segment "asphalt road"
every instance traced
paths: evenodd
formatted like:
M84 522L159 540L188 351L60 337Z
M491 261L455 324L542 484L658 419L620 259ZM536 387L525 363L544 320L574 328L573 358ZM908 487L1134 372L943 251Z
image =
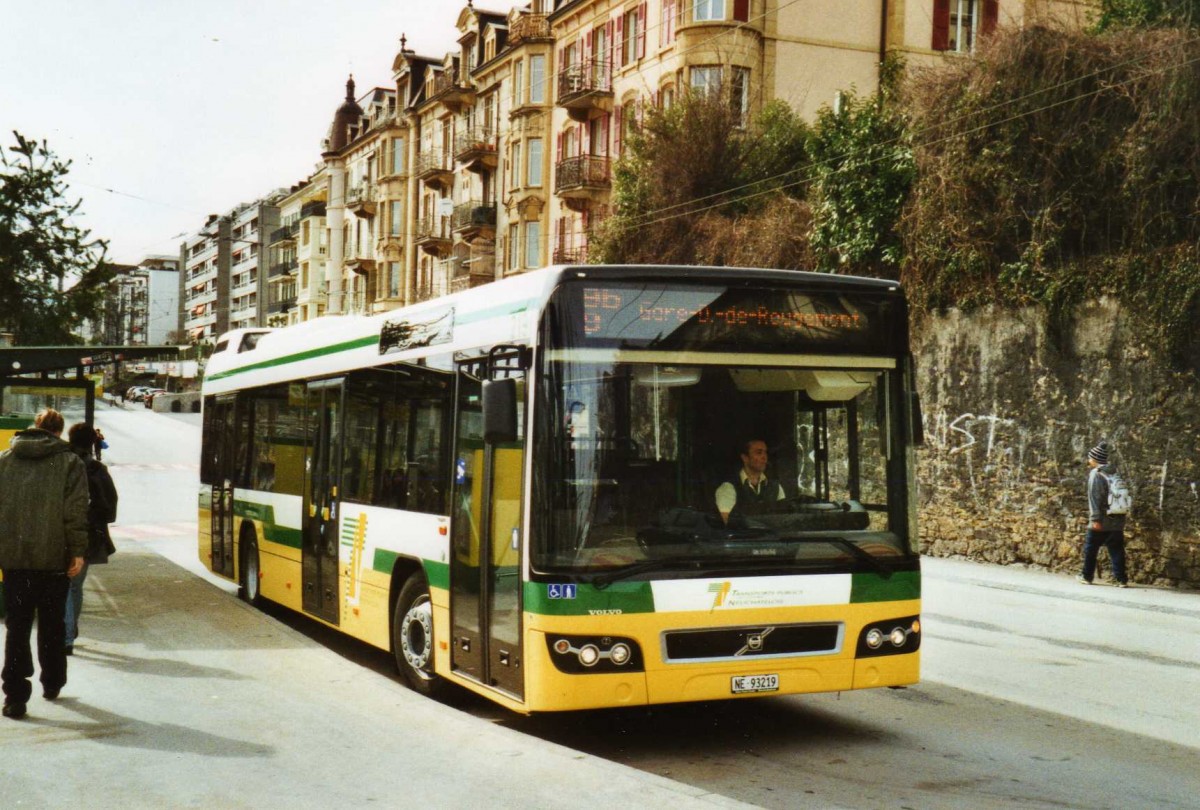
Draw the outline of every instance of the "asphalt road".
M670 780L698 791L669 800L666 806L691 806L720 796L762 807L941 808L1196 808L1200 797L1200 714L1200 595L1078 586L1065 576L944 561L927 561L922 684L908 689L520 717L466 694L427 708L451 727L465 717L517 733L519 738L555 743L589 756ZM136 543L197 572L194 536L198 419L132 411L98 413L112 447L107 455L123 497L117 544ZM273 611L261 620L297 630L318 643L315 655L350 665L353 678L402 703L412 697L390 676L388 655L339 638L304 618ZM291 783L324 783L314 772L279 773ZM592 806L592 799L563 790L560 806ZM661 795L648 793L622 806L663 807ZM346 753L331 753L331 768L353 770ZM313 722L322 723L320 696L314 696ZM216 598L231 599L232 586L222 586ZM268 722L273 708L267 704L261 722ZM331 701L328 713L345 708Z

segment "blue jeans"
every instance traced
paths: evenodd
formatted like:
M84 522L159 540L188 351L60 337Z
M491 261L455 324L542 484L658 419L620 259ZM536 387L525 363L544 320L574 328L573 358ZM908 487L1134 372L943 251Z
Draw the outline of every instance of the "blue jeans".
M1089 582L1093 580L1097 563L1097 558L1100 547L1107 547L1111 560L1113 579L1120 582L1127 582L1125 567L1125 552L1123 531L1102 531L1089 528L1086 533L1083 554L1083 578Z
M65 613L65 647L72 647L78 635L78 624L82 606L83 596L83 587L88 571L89 565L85 562L79 574L75 577L70 579L70 585L67 593Z

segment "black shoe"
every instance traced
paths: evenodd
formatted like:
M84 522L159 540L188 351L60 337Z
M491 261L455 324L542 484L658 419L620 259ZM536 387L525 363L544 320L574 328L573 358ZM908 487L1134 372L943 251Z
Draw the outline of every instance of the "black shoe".
M53 701L57 699L61 691L61 687L59 688L45 689L43 695L46 700Z
M65 655L70 656L74 655L73 654L73 646L69 645L65 647Z
M12 719L22 719L26 714L26 705L23 703L4 703L2 711L3 716Z

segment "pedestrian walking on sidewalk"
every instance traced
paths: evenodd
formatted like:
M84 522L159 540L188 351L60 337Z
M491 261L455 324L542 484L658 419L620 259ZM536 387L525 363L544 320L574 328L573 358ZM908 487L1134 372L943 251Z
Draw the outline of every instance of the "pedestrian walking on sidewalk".
M10 449L0 453L0 568L3 572L6 633L3 670L0 674L4 696L3 716L15 719L23 718L32 690L30 679L34 672L30 641L35 616L37 621L37 648L44 698L54 701L67 681L67 661L64 648L64 613L70 577L82 570L87 542L88 492L86 466L61 437L64 425L63 415L50 408L38 413L33 427L15 434Z
M1091 584L1095 574L1099 549L1105 546L1109 552L1113 584L1117 587L1127 587L1126 559L1124 540L1124 531L1130 500L1126 486L1110 459L1110 448L1107 442L1102 441L1089 450L1087 463L1090 469L1087 480L1087 493L1089 508L1088 526L1084 539L1082 572L1077 578L1080 582Z
M84 462L86 468L89 497L87 517L88 529L88 541L84 564L78 574L71 578L66 600L64 649L66 655L72 655L75 641L78 635L78 625L83 599L83 586L91 564L107 564L109 555L116 551L107 525L116 520L118 494L107 467L92 455L92 449L97 443L98 431L81 422L71 426L68 432L68 440L72 449Z

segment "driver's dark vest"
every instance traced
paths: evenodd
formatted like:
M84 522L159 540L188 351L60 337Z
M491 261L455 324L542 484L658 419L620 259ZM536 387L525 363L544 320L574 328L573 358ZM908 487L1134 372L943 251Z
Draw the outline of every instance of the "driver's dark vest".
M734 487L737 494L737 501L731 514L751 515L761 511L763 506L773 504L779 500L781 489L779 482L769 478L763 482L757 492L751 485L748 480L743 480L740 475L726 481Z

